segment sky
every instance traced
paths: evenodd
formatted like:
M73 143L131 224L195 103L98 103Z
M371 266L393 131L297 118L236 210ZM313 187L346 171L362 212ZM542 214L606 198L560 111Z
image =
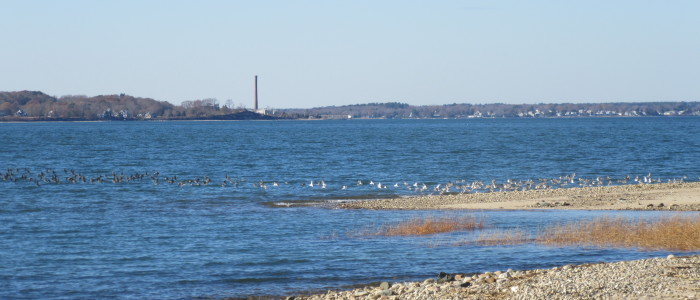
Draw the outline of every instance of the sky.
M443 0L427 1L405 0L355 0L351 1L291 0L227 1L131 0L0 0L0 91L38 90L53 96L126 94L179 104L186 100L215 98L222 104L231 99L235 106L253 107L254 75L258 75L259 99L261 108L301 108L381 102L399 102L417 105L464 103L515 103L700 101L700 1L666 0L607 1L551 0Z

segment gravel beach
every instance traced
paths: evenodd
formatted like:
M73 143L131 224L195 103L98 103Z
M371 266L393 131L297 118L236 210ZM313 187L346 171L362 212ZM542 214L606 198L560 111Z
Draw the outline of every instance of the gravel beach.
M325 294L291 297L287 299L325 300L330 299L516 299L700 299L700 256L677 257L670 255L667 257L609 263L598 263L578 265L568 265L547 269L519 271L505 270L472 275L458 274L445 274L419 282L397 283L383 283L378 287L368 287L345 291L330 291Z

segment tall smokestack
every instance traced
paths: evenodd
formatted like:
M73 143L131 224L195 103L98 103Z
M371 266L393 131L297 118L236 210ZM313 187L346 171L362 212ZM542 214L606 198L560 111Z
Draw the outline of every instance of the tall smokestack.
M259 76L255 75L255 82L254 86L255 90L254 103L254 111L257 112L258 110L258 92L257 81L258 77Z

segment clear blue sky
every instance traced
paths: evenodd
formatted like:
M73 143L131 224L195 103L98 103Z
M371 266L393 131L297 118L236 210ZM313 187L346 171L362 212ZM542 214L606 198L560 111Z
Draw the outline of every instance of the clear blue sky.
M122 93L180 104L183 100L217 98L222 104L229 98L237 105L253 106L253 75L259 75L261 107L296 108L394 101L417 105L459 103L522 103L666 101L700 101L700 1L577 1L570 0L456 1L379 1L316 1L212 1L0 0L0 91L37 90L56 96L75 94L91 96Z

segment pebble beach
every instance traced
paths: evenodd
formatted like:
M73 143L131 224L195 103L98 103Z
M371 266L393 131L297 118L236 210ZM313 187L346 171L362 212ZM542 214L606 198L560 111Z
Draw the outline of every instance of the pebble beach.
M324 294L305 296L291 296L286 299L328 300L333 299L484 299L698 299L700 295L700 255L677 257L672 254L667 257L609 263L597 263L578 265L566 265L548 269L526 270L507 270L475 274L441 274L435 278L429 278L421 282L401 282L395 283L383 282L380 286L360 288L347 291L330 291Z

